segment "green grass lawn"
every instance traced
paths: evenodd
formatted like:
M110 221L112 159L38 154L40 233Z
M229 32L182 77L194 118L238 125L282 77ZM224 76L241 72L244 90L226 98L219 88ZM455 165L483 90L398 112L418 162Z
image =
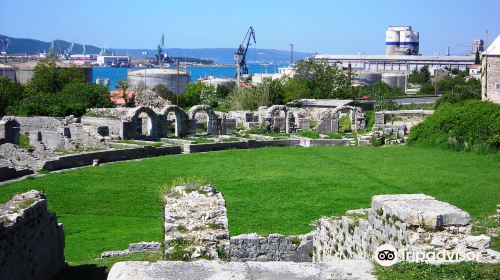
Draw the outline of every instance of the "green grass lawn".
M126 248L131 242L162 240L162 204L158 189L178 178L195 176L208 179L223 193L227 203L230 231L232 235L252 232L293 234L306 233L313 228L308 224L322 216L343 214L347 209L369 207L371 198L374 194L401 193L424 193L453 204L471 213L474 219L494 214L496 204L500 203L500 156L491 154L486 155L438 149L406 146L402 147L374 148L368 147L266 148L251 150L232 150L219 152L160 157L93 167L83 168L0 186L0 202L5 202L14 194L32 189L45 190L50 210L56 212L59 220L64 224L66 240L65 258L72 264L91 263L102 251Z

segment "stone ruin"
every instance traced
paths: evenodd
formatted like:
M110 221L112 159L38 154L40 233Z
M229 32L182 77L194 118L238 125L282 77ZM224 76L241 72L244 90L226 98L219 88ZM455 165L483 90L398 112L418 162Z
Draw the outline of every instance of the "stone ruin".
M375 280L376 278L372 273L373 267L369 262L352 260L348 261L341 261L333 263L306 263L284 262L231 262L209 261L202 260L190 262L160 261L154 263L137 261L119 262L112 267L108 275L108 280L134 280L138 279L145 280L172 279L181 280L205 279L230 280L228 279L247 280L264 279L269 280L273 279L282 280L301 280L305 279L324 280L338 279L339 280Z
M88 151L107 150L115 150L116 144L112 141L121 140L157 141L168 136L182 137L196 135L201 131L205 131L207 135L219 136L233 134L239 127L250 128L257 127L268 131L292 133L301 130L314 129L321 132L338 132L338 119L343 115L349 115L353 131L359 131L364 129L366 121L362 109L341 103L317 110L310 106L305 108L276 105L269 107L260 107L256 112L246 111L216 112L209 105L195 105L187 111L163 99L153 92L144 92L136 102L148 106L107 108L93 108L80 118L69 116L64 118L48 117L22 117L4 116L0 122L0 182L33 173L44 168L47 162L65 161L64 154L80 154ZM29 138L29 147L20 148L20 136ZM272 137L251 135L258 140L272 140ZM174 141L169 143L175 145L179 144Z
M291 107L283 105L275 105L268 107L260 107L256 112L250 111L232 111L228 112L228 116L235 119L237 126L242 126L245 128L251 128L264 125L266 129L276 132L292 133L298 130L314 130L320 132L339 132L339 118L347 115L351 123L351 127L354 132L363 131L366 126L366 118L361 108L344 104L344 105L336 107L326 108L306 107L308 108L295 107Z
M433 114L435 110L408 110L386 111L374 112L374 123L371 134L375 138L379 139L384 144L395 144L404 143L406 138L412 127L421 122L428 116Z
M318 227L313 239L314 253L314 262L326 262L346 259L371 260L378 246L388 243L398 249L405 249L411 252L425 252L431 250L444 250L462 254L477 253L478 257L477 262L500 263L500 253L490 249L491 244L490 237L485 235L471 236L471 218L468 213L454 206L423 194L403 194L399 195L378 195L373 197L371 208L361 211L361 215L355 215L339 217L321 218L318 222Z
M164 226L165 236L165 259L182 260L211 259L213 260L227 259L229 248L229 236L227 214L225 205L225 201L221 193L217 192L214 187L209 185L205 186L190 185L186 186L176 186L164 196L165 206L165 222Z
M331 279L335 274L340 279L376 279L372 274L374 253L380 245L389 244L398 249L402 249L428 252L443 249L451 252L474 253L479 257L474 261L486 263L500 263L500 253L490 249L490 237L484 235L472 236L470 215L454 206L423 194L379 195L373 197L371 208L347 211L348 215L341 217L325 217L318 220L316 229L308 234L300 236L285 236L278 234L260 236L255 233L229 237L224 197L211 186L177 186L165 196L165 256L167 260L182 260L191 262L160 261L155 263L141 262L123 262L115 264L111 270L108 279L132 279L138 275L146 279L156 279L157 276L168 277L175 275L179 279L202 279L240 277L237 279L253 279L258 275L272 279L301 279L309 277L316 279ZM426 261L439 264L451 261ZM417 261L411 258L406 261Z
M5 280L31 279L40 280L51 279L66 266L64 255L64 233L62 225L57 223L56 214L47 212L47 204L44 194L33 190L22 194L15 195L10 201L5 204L0 205L0 279Z
M229 237L227 213L223 196L211 185L203 186L189 185L187 186L176 186L164 196L165 206L165 256L167 260L196 260L200 259L242 261L283 261L310 262L312 258L312 234L286 237L279 234L272 234L268 236L260 236L255 233Z
M166 106L173 105L169 100L163 98L157 93L151 90L145 90L140 93L141 94L136 94L134 98L134 103L135 107L149 107L153 109L156 113L160 113L162 109Z
M144 253L159 252L162 245L158 242L139 242L137 243L133 243L129 244L128 248L123 250L119 250L107 251L101 253L100 259L108 258L113 257L129 255L139 253Z

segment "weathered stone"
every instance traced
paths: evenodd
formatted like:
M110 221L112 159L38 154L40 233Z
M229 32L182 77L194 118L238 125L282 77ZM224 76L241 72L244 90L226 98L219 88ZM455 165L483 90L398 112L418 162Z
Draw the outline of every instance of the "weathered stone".
M404 248L413 252L433 250L446 250L450 253L480 253L481 257L475 261L489 263L500 263L499 251L487 251L490 246L490 238L486 236L470 236L471 227L469 214L447 203L437 201L432 197L421 194L404 194L402 195L381 195L372 197L372 207L369 211L368 220L357 217L323 218L319 220L317 229L313 239L314 251L313 261L322 262L328 262L343 259L372 259L372 255L378 246L385 244L393 245L396 249ZM440 263L441 261L425 260L431 263Z
M348 215L368 215L369 211L372 209L370 208L360 208L362 209L347 210L345 214Z
M207 261L183 262L162 262L153 263L145 262L120 262L115 264L111 269L108 275L108 280L131 280L133 279L152 280L175 279L180 280L203 279L215 279L222 280L231 279L235 280L256 279L281 279L285 280L304 279L333 279L344 280L357 279L362 280L375 279L373 273L373 264L368 261L340 261L329 263L304 263L282 262L229 262Z
M175 252L181 250L188 259L210 258L216 260L223 258L227 258L229 250L229 238L227 212L225 205L225 201L221 193L217 192L215 188L209 185L205 186L190 185L186 186L176 186L164 197L165 203L165 255L167 259L171 259Z
M106 258L120 256L128 255L137 253L152 252L159 252L162 245L158 242L141 242L137 243L133 243L129 244L128 249L122 250L108 251L102 252L100 258Z
M135 243L129 244L128 249L131 252L137 253L146 252L151 252L160 251L161 244L158 242L138 242L140 243Z
M230 261L284 261L307 262L312 261L312 233L306 235L292 236L286 236L279 234L271 234L266 237L260 236L255 233L245 234L237 236L231 237L230 242Z
M29 279L34 279L39 280L50 279L65 267L64 252L64 234L62 224L58 224L55 214L47 212L47 204L44 194L37 191L33 190L22 194L15 195L10 201L5 204L0 205L0 279L4 280Z
M479 235L481 236L467 236L465 239L465 241L467 245L467 247L475 249L489 249L491 246L491 239L489 236L483 235Z
M436 200L432 197L421 194L413 194L411 195L384 195L374 196L372 199L372 208L377 209L383 209L386 214L398 216L397 218L408 224L415 226L426 226L436 228L453 225L468 225L471 221L470 215L464 211L450 204Z

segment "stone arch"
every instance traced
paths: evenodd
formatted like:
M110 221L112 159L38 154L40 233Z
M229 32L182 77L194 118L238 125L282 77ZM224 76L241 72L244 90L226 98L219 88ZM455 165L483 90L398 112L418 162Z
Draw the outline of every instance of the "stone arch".
M291 118L289 114L288 113L288 108L284 105L271 105L267 110L265 116L265 122L266 120L268 126L271 130L279 132L282 129L283 125L281 117L276 117L277 113L279 112L283 112L284 114L284 121L285 131L288 133L290 129L290 125L289 122Z
M124 119L124 126L122 135L124 139L158 139L158 115L151 108L147 107L138 107L130 109ZM143 117L141 117L145 115L149 118L145 123Z
M213 110L209 105L196 105L192 107L191 107L188 112L188 116L190 124L190 133L195 134L196 134L196 128L197 124L196 119L196 114L202 111L206 113L208 117L207 124L207 135L212 135L217 132L217 116Z
M354 132L360 131L364 129L366 125L366 118L361 108L359 107L351 106L347 105L338 108L335 110L339 113L337 114L349 112L350 116L351 130Z
M162 135L166 135L168 130L170 129L168 119L168 115L173 112L175 115L175 137L180 137L186 135L187 124L188 116L179 106L175 105L166 105L161 111L160 115L162 119L161 123L159 125L159 130Z

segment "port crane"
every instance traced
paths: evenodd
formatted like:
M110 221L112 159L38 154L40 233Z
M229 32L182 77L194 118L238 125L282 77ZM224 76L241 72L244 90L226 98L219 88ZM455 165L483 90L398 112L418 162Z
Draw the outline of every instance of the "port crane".
M158 64L161 68L163 62L167 60L167 54L165 53L163 53L164 43L164 33L162 33L162 34L159 45L157 47L157 52L159 52L155 55L158 62Z
M254 27L250 26L242 42L239 46L238 50L234 53L234 57L236 64L237 67L236 72L237 84L238 88L240 87L241 77L244 74L248 74L248 68L246 64L246 56L249 46L252 45L252 40L254 44L255 42L256 44L255 33Z

